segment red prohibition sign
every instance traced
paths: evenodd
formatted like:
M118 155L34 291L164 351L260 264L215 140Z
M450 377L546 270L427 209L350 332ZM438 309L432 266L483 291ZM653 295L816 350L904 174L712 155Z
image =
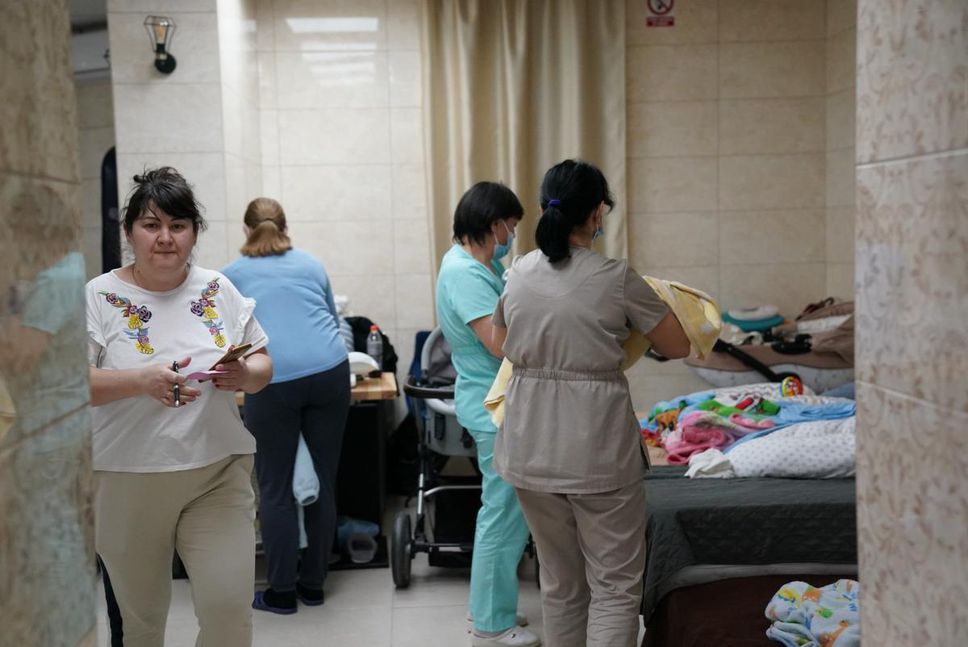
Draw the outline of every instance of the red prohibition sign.
M669 13L673 8L676 0L648 0L648 7L655 15L663 15Z

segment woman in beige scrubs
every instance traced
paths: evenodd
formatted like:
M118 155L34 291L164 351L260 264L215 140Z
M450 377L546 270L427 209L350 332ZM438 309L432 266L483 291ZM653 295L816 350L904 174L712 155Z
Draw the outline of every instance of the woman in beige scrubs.
M631 647L636 643L645 554L645 473L648 462L641 448L639 425L633 412L628 383L620 368L623 357L622 345L634 328L647 336L658 352L672 359L688 355L689 343L678 320L625 260L610 259L591 250L593 242L601 233L604 214L614 204L602 171L586 162L567 160L548 170L542 183L536 240L540 249L516 259L493 316L495 343L515 365L506 393L504 423L496 438L495 461L497 472L515 487L541 558L541 590L546 642L557 647Z

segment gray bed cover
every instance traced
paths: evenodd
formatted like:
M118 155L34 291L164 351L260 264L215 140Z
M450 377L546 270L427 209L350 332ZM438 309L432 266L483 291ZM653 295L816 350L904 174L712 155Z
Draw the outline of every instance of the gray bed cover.
M647 508L647 555L642 608L646 623L663 595L684 584L681 572L701 565L750 566L749 575L756 574L759 565L765 573L777 571L771 564L834 564L857 565L855 479L786 479L776 478L690 479L684 477L685 466L656 466L646 478Z

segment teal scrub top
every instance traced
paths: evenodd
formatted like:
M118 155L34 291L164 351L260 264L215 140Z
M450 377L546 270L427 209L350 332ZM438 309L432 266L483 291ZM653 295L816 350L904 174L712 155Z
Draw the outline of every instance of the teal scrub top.
M436 309L438 322L452 350L452 362L458 375L455 390L455 407L458 421L464 428L496 433L496 429L482 404L500 367L501 360L493 356L478 338L469 324L479 318L492 315L504 288L503 274L506 269L496 260L491 261L492 271L475 259L459 245L455 244L443 257L436 285Z

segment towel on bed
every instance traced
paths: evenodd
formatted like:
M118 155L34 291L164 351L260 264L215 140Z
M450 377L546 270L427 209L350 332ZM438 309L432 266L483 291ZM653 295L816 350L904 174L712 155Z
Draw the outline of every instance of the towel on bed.
M732 452L744 444L795 424L818 421L831 420L839 420L854 416L856 412L856 401L844 398L820 398L824 402L805 402L797 401L795 396L790 398L781 398L775 402L780 405L780 411L774 416L769 417L775 424L770 428L743 436L728 448L728 452Z
M691 455L688 462L689 467L684 475L689 478L735 478L736 474L729 459L718 449L712 448L703 452Z
M679 320L694 352L700 358L704 358L712 351L722 326L720 309L714 300L704 292L674 281L667 281L649 276L642 276ZM504 414L504 398L513 367L510 361L505 357L484 402L484 407L490 414L492 422L498 427L502 426ZM621 370L629 370L651 347L651 343L641 332L633 330L623 345L624 359Z
M855 415L856 405L853 400L818 396L795 396L762 400L774 414L766 414L763 407L751 412L737 409L724 404L719 400L730 400L733 394L722 394L713 399L712 392L704 392L711 396L702 400L703 394L687 396L680 400L675 423L660 430L657 422L662 413L647 421L640 421L644 442L661 445L667 450L669 464L686 464L692 455L715 447L730 455L744 445L800 423L846 419Z
M746 416L735 414L725 417L711 411L694 411L680 418L679 426L664 437L663 445L668 453L668 463L673 464L686 464L692 455L712 448L722 449L728 447L744 436L770 428L775 423L759 416Z
M859 585L855 580L840 579L836 583L820 588L816 588L804 582L797 581L786 584L776 593L766 608L765 616L774 623L766 632L767 637L788 647L860 647L859 609L858 605Z
M856 473L855 440L856 417L799 423L737 446L726 454L714 447L689 456L689 469L685 476L692 478L742 478L761 477L784 478L843 478L852 476Z
M640 421L643 427L655 431L658 424L656 418L665 412L675 409L680 410L688 408L687 412L695 410L693 406L713 399L723 402L731 402L750 396L771 400L784 397L780 383L765 382L706 390L684 395L665 401L658 402L651 411L648 418ZM825 402L826 400L815 395L813 390L805 385L803 395L796 397L798 402Z

